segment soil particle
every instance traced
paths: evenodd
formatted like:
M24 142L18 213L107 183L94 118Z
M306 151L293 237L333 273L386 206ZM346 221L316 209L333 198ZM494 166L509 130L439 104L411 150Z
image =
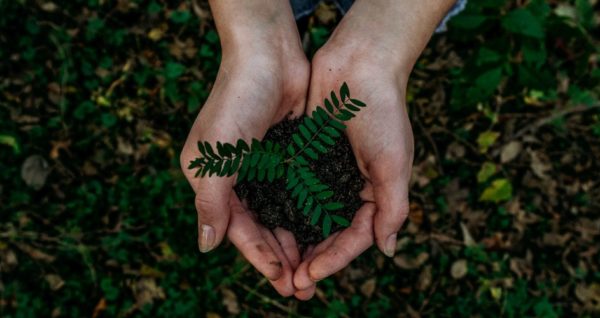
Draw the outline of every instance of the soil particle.
M291 193L285 190L286 186L285 177L271 182L245 182L237 185L235 189L241 199L246 201L249 207L257 216L259 221L267 227L271 229L282 227L292 232L298 244L304 246L317 243L323 240L322 230L319 223L315 226L310 225L309 218L296 208L296 200L291 198ZM345 208L335 212L350 221L362 203L359 194L363 186L363 181L357 166L353 152L347 138L344 136L337 139L336 144L325 154L320 154L319 159L315 161L310 161L311 168L323 183L329 185L335 194L330 200L343 203ZM284 147L292 141L291 137L296 131L303 118L291 121L285 121L271 128L267 133L264 140L270 140L279 143ZM334 224L332 228L332 233L342 228Z

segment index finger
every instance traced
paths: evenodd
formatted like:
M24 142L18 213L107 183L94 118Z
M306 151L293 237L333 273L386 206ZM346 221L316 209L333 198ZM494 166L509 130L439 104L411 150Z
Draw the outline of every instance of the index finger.
M249 211L245 211L236 195L232 193L230 203L231 214L230 223L227 233L230 240L253 266L269 280L275 281L282 277L283 273L283 263L272 248L264 238L260 229L252 218Z

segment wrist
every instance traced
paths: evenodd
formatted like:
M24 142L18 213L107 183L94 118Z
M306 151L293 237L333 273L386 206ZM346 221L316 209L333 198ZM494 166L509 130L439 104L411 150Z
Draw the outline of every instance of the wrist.
M222 51L224 56L228 54L239 54L243 52L253 53L263 51L267 53L291 50L302 50L300 39L289 2L276 0L258 0L248 1L226 0L213 0L209 1L221 42Z
M372 62L382 61L389 67L394 68L396 72L409 73L443 16L455 2L455 0L433 0L411 1L383 0L357 0L354 4L339 25L328 42L337 48L344 46L352 52L358 51L363 58L371 56Z

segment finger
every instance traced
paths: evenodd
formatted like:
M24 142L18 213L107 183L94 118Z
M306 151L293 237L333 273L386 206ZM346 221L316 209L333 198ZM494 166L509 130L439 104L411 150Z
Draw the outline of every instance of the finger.
M300 263L300 255L297 243L294 236L291 232L279 227L273 230L273 234L274 234L282 249L293 270L297 270L296 269Z
M347 266L353 260L373 244L373 216L375 212L375 205L371 203L365 203L357 212L350 227L341 232L335 239L333 243L323 251L319 253L310 263L308 268L309 278L315 282L323 279L337 272Z
M226 233L230 217L229 198L232 191L231 184L225 180L220 180L213 178L202 178L202 180L198 180L196 188L195 205L198 216L198 231L199 229L198 243L200 251L204 253L212 250L221 243Z
M294 286L299 290L305 290L311 288L311 286L315 285L316 281L312 280L310 277L308 268L311 261L320 253L325 250L332 245L335 240L340 234L342 232L336 232L329 237L324 241L320 243L315 247L309 247L304 255L302 263L298 267L294 275Z
M383 253L389 257L394 257L397 239L397 234L408 215L409 211L408 188L404 182L389 182L378 186L374 190L375 199L377 211L374 217L374 230L376 242L378 247Z
M307 82L299 82L294 85L297 85L296 90L304 93L297 96L290 101L290 105L292 105L292 109L290 111L288 115L288 119L295 119L304 114L306 106L308 86L310 84ZM298 68L294 71L298 73L293 75L302 78L309 78L308 74L310 70L308 59L302 62L306 64L306 67Z
M274 281L278 280L283 275L282 265L281 261L271 247L265 240L258 226L252 219L249 212L243 209L236 195L232 193L230 201L231 214L230 223L227 233L230 240L253 266L269 280Z
M192 158L196 158L199 154L195 148L187 141L180 156L180 163L185 176L195 193L195 205L198 216L198 245L201 252L207 252L213 249L220 244L225 235L229 221L230 210L229 209L229 200L232 190L233 182L233 178L223 178L216 176L210 177L208 176L200 178L195 176L196 170L186 169Z
M294 295L298 300L305 301L309 300L314 296L316 289L316 284L313 284L312 286L304 290L300 290L295 293Z
M288 297L293 295L296 291L293 284L293 271L291 266L280 244L275 237L272 232L264 227L259 225L259 228L264 239L274 252L280 261L282 265L282 274L280 278L276 280L271 280L270 282L277 292L284 297Z

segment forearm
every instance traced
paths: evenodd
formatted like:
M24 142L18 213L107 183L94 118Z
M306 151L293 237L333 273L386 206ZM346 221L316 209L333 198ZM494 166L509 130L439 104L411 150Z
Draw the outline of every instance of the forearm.
M209 3L221 41L223 53L225 55L240 48L250 52L254 51L276 49L296 49L301 46L298 34L289 1L273 0L254 0L250 1L228 0L210 0Z
M353 42L372 51L374 55L384 58L395 57L391 62L409 72L441 20L456 1L452 0L357 0L342 21L332 36L332 42L338 42L337 45L344 45L340 42Z

